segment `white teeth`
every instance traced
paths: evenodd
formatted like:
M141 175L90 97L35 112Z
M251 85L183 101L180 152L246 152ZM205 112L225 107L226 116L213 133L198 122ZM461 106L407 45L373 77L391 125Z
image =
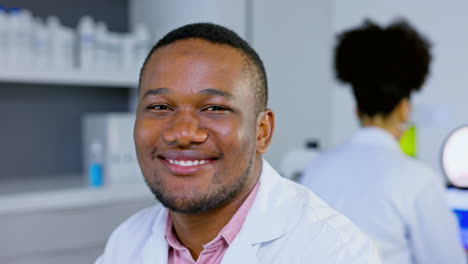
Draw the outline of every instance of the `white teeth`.
M170 164L174 164L182 166L194 166L201 165L207 163L207 161L205 160L180 160L168 159L168 161Z

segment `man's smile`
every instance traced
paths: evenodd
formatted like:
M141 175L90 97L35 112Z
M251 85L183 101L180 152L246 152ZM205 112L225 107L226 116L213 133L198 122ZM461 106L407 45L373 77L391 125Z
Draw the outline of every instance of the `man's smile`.
M207 154L201 151L195 150L167 150L169 151L164 151L157 155L157 158L161 160L170 173L177 175L190 175L195 174L207 168L212 166L215 161L219 160L220 155Z
M170 164L174 164L186 167L191 166L195 166L204 164L210 161L208 160L180 160L168 159L168 160Z

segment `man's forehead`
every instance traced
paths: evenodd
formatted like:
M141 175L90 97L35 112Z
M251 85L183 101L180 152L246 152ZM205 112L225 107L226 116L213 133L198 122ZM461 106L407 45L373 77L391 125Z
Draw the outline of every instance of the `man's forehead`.
M152 57L179 56L203 56L216 57L221 60L222 58L231 60L234 63L232 60L237 60L242 61L246 60L246 56L238 49L226 44L220 44L211 42L207 40L196 38L189 38L175 41L159 48L153 53Z
M211 68L211 77L205 85L199 85L197 89L215 88L226 91L235 96L226 98L237 98L241 94L250 98L255 98L255 76L252 63L248 63L247 56L237 49L228 45L214 44L208 41L201 39L183 39L161 47L153 53L147 64L141 77L140 91L143 95L147 90L161 87L174 88L173 84L177 83L181 84L190 77L190 83L184 83L188 87L195 87L198 79L203 78L203 67ZM210 82L216 79L219 80L214 83Z
M186 39L179 40L165 46L160 47L153 53L148 61L142 74L142 80L147 78L153 75L157 72L165 72L175 69L168 66L183 62L177 66L182 66L193 71L199 70L203 67L210 65L215 68L220 72L225 72L225 74L237 74L242 75L248 69L245 56L238 50L228 45L214 44L208 41L201 39Z

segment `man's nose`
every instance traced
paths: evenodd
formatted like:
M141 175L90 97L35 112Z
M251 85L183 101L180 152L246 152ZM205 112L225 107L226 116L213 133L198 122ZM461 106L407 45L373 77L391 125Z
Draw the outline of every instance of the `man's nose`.
M182 111L175 114L173 121L171 125L163 134L163 138L166 142L176 144L181 147L187 147L193 144L197 144L205 142L208 137L207 131L203 129L200 125L200 121L196 114L191 111Z

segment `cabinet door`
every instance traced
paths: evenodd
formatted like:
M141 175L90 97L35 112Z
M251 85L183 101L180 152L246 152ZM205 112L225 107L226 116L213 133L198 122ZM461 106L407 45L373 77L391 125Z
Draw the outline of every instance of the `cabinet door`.
M102 251L107 240L113 230L122 222L137 211L155 203L153 199L146 199L115 203L110 203L87 207L33 212L5 215L0 216L0 263L4 264L43 263L61 263L92 263Z

